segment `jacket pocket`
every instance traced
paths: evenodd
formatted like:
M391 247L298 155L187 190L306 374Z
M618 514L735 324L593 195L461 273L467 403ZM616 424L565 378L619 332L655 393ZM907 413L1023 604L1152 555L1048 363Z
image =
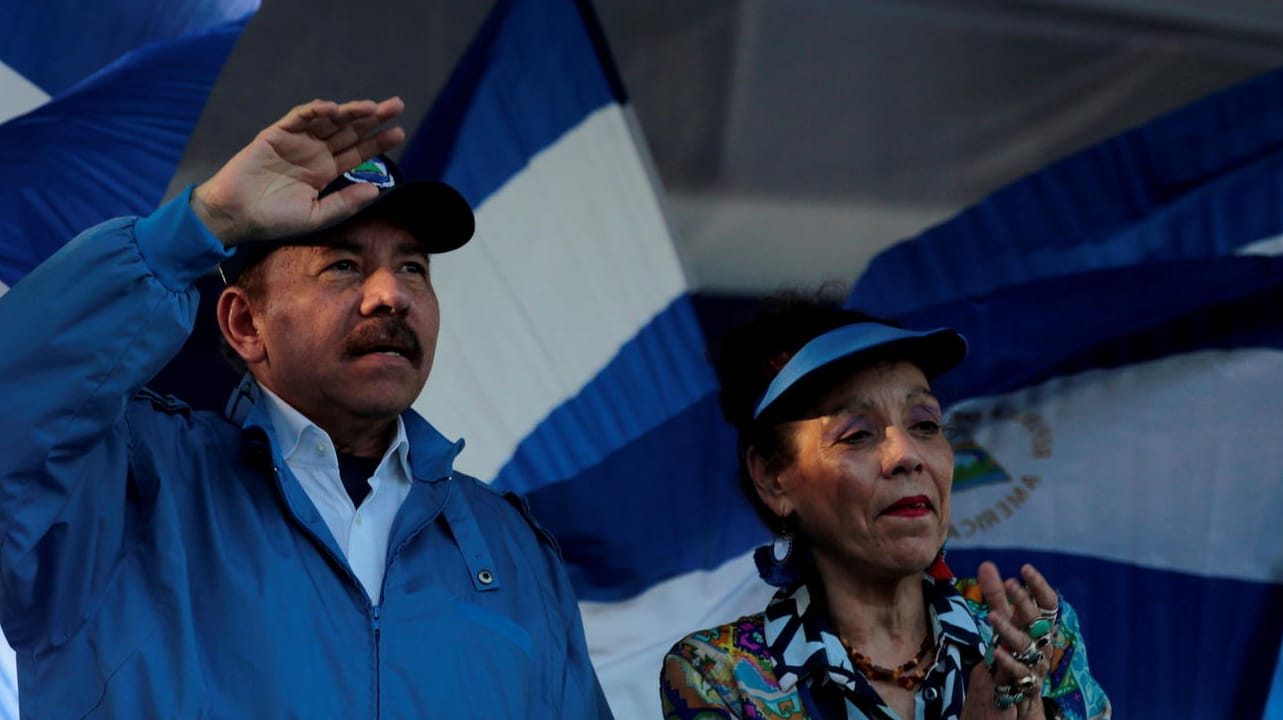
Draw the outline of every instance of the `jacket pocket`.
M539 717L548 708L548 669L536 661L531 632L510 617L437 591L417 594L414 607L403 612L384 612L381 639L381 684L386 699L406 708L431 708L443 717Z

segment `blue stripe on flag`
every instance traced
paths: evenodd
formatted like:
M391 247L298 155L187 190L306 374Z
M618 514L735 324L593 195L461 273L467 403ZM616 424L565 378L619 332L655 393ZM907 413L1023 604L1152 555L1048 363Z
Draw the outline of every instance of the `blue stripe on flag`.
M1217 94L1063 160L994 194L951 220L885 252L871 262L852 295L856 304L878 315L896 317L926 307L983 295L1001 287L1072 273L1142 263L1226 255L1243 245L1283 233L1283 158L1277 150L1283 142L1283 71L1277 71ZM913 293L902 291L906 276L914 279Z
M529 163L531 159L600 107L626 100L609 56L603 52L602 39L592 16L566 0L499 0L401 158L407 176L445 180L457 188L475 208ZM600 62L584 61L595 56Z
M750 318L758 306L755 298L694 296L678 301L622 349L612 364L525 440L495 485L524 490L537 517L560 539L570 576L581 601L613 602L628 599L661 582L694 571L711 570L769 540L769 535L739 491L735 431L722 419L712 370L696 352L674 353L672 348L699 348L706 344L693 333L718 331ZM600 413L635 415L632 426L651 428L633 439L622 424L608 435L593 426ZM598 438L592 442L576 436L581 431ZM575 427L573 418L584 419L583 427ZM691 304L698 324L686 311Z
M213 86L248 17L181 40L155 44L126 56L71 92L0 126L0 166L15 168L0 179L0 281L10 286L82 230L114 216L146 214L160 202Z
M1107 692L1118 718L1260 718L1273 667L1272 662L1283 634L1283 585L1210 578L1079 556L1014 550L970 549L950 551L948 565L959 576L973 576L980 561L992 559L1005 574L1014 574L1023 563L1033 563L1072 605L1080 617L1093 675Z
M721 418L716 396L710 394L661 425L614 451L604 460L570 480L543 486L526 495L536 516L553 531L561 544L570 576L580 600L610 602L628 599L661 581L694 570L709 570L767 540L768 534L738 491L734 432Z
M614 359L575 396L555 409L517 448L512 458L495 479L495 486L524 493L576 476L602 462L604 456L628 444L642 432L681 415L694 402L716 391L716 380L704 357L695 350L703 347L703 338L688 297L680 297L655 317L618 351ZM628 472L618 477L636 477L636 472Z
M1281 647L1276 662L1269 698L1267 702L1265 712L1263 716L1264 720L1283 720L1283 647Z
M1240 347L1283 347L1283 320L1276 309L1283 305L1283 257L1246 256L1134 266L1062 277L997 290L978 300L924 308L896 319L911 327L953 326L967 337L973 351L962 365L933 382L934 389L949 402L1013 390L1054 376L1145 361L1176 353Z
M0 59L48 95L57 95L129 52L153 42L169 40L204 31L227 21L243 17L257 9L260 0L99 0L71 5L57 2L32 2L28 0L2 0L0 6Z

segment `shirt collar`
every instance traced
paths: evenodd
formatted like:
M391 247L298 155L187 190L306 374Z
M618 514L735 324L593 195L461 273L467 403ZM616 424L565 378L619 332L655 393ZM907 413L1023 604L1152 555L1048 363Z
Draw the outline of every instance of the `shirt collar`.
M327 452L322 455L326 464L332 464L337 468L337 455L330 436L321 428L270 390L259 385L259 396L270 420L282 457L288 463L307 463L304 448L310 448L313 443L322 443ZM393 463L388 469L397 471L407 482L412 476L409 461L409 444L404 422L399 416L396 421L394 438L385 452L376 474L381 474L383 467Z
M428 422L412 410L407 410L398 420L397 436L393 444L409 478L426 482L438 482L452 478L454 460L465 446L464 439L450 441ZM301 436L290 433L288 447L281 439L285 437L287 421L282 420L279 427L270 413L273 403L259 402L268 392L247 371L229 398L224 413L229 421L245 429L260 428L263 433L273 436L278 450L296 450ZM289 409L301 418L303 423L311 422L277 397L275 406ZM415 448L413 461L418 475L410 471L410 447Z
M803 583L778 590L765 611L765 633L768 649L776 665L776 673L782 689L787 691L809 676L817 680L825 677L855 692L875 693L861 674L855 671L844 647L832 628L822 590L818 584ZM923 574L923 592L927 603L938 660L954 645L962 655L975 660L983 656L990 631L986 632L988 625L980 621L976 604L964 597L952 580L939 580Z

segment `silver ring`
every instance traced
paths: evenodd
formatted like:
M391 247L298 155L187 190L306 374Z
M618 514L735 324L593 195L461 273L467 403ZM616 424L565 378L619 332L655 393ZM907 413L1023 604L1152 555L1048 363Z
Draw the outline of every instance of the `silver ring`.
M1033 666L1043 659L1042 653L1035 641L1031 641L1025 649L1014 655L1016 660L1029 667Z
M1039 683L1039 678L1035 675L1031 673L1017 680L1015 684L1016 688L1022 693L1029 693L1037 687Z
M1022 702L1025 699L1023 693L1013 689L1011 685L1004 685L1000 686L996 686L994 692L994 698L995 704L999 709L1004 710Z
M1059 607L1049 609L1038 607L1039 613L1039 618L1050 620L1054 625L1057 620L1059 615Z

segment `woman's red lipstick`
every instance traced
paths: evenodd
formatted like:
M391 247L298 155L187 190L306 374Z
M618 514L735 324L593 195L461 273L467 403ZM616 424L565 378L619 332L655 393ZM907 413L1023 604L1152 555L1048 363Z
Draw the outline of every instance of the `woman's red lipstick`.
M891 515L899 517L919 517L934 511L929 497L922 495L901 498L882 511L881 515Z

